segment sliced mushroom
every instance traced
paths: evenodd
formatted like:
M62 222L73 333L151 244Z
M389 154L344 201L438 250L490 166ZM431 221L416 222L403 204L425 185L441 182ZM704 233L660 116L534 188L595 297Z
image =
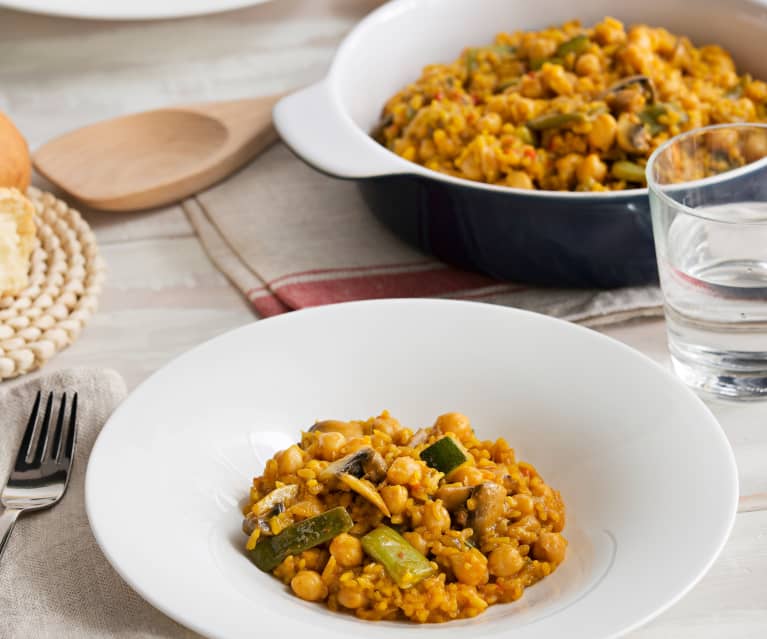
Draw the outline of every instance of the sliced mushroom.
M375 506L387 517L391 517L391 514L383 499L373 485L369 481L355 477L347 473L342 473L338 475L339 480L345 484L351 489L366 499Z
M617 93L631 86L636 85L640 87L645 93L649 102L653 105L657 99L657 93L650 77L641 74L625 78L613 84L601 95L602 99L606 98L611 94Z
M263 532L271 534L271 529L268 522L270 518L285 511L288 503L297 497L299 490L299 486L294 484L289 484L274 489L255 504L245 518L243 522L243 531L250 535L256 528L260 528Z
M382 481L386 474L387 470L386 462L380 454L371 447L366 446L328 465L317 477L323 482L345 473L357 478L366 478L375 483Z
M507 492L507 495L512 495L518 491L519 485L519 481L515 479L509 474L505 474L502 481L503 485Z
M494 533L496 523L503 516L505 505L506 491L504 487L494 482L484 482L473 489L472 498L477 502L471 518L471 524L475 537L481 541Z
M372 453L367 460L363 462L364 477L375 483L382 481L386 476L388 468L387 464L383 457L378 452L373 450Z
M407 445L412 448L424 443L428 440L431 434L432 430L431 428L419 428L413 435Z
M644 125L628 114L623 113L619 118L616 138L619 146L625 151L636 154L639 153L646 153L650 147L650 136Z
M625 89L611 93L605 97L605 101L613 114L618 114L626 112L637 112L644 108L646 100L642 93L634 89Z
M342 434L348 439L359 437L369 433L364 432L363 424L359 422L347 422L336 420L325 420L317 422L310 427L309 431L326 433L331 432L337 432Z
M464 505L472 494L473 488L462 484L448 484L440 487L436 492L435 497L442 500L444 507L450 512L454 512Z

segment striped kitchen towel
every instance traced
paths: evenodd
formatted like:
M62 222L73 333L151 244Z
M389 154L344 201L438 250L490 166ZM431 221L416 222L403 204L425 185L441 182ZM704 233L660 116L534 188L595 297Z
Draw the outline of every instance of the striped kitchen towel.
M184 202L184 208L212 260L246 296L259 316L269 316L300 308L354 300L393 297L440 297L473 300L518 307L592 325L603 325L640 317L660 316L660 290L654 286L627 288L609 291L538 288L493 279L481 274L456 269L426 255L400 241L367 210L353 183L329 178L307 167L281 144L275 144L234 177Z

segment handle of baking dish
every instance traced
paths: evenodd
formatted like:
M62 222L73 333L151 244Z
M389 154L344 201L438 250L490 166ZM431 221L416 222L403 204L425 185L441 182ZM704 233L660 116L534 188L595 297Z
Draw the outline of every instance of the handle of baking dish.
M338 97L333 92L329 83L325 80L283 98L275 107L273 113L274 124L283 141L302 159L317 169L334 176L344 178L367 178L403 172L399 158L381 146L361 130L356 125L345 113Z

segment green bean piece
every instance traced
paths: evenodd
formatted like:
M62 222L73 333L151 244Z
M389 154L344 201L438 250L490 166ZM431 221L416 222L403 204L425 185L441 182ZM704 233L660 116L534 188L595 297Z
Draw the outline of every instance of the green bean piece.
M424 449L420 454L420 458L430 467L446 475L462 464L467 461L468 457L466 453L458 443L451 436L444 436L431 445Z
M674 103L658 103L645 107L639 114L639 119L644 124L651 135L654 136L668 128L666 124L660 122L660 118L672 111L679 115L679 122L684 123L688 121L688 115L683 109Z
M639 119L646 127L652 136L654 136L666 129L666 125L659 122L659 118L667 113L667 106L661 103L659 104L651 105L644 108L639 114Z
M555 113L543 115L528 121L526 125L529 129L536 131L557 128L563 128L576 123L581 123L586 120L586 116L581 113Z
M627 161L616 161L612 166L611 173L614 178L628 182L637 183L645 183L645 168L633 162Z
M507 89L518 85L522 82L520 78L515 78L498 84L495 89L494 93L502 93Z
M533 146L537 146L537 142L536 135L533 131L526 126L522 125L523 126L516 127L514 134L524 143Z
M495 44L485 48L496 53L501 56L512 55L516 54L517 48L511 45Z
M297 555L304 551L331 540L338 535L351 529L354 525L350 516L344 507L339 506L321 514L289 526L277 535L261 537L253 550L249 551L249 556L259 569L266 572L270 572L280 564L288 555Z
M408 541L392 528L381 525L361 538L361 543L365 552L382 565L386 571L399 587L405 589L411 587L434 573L435 569L425 556L412 546Z
M590 45L590 40L588 36L581 34L559 45L554 56L563 58L567 55L571 53L579 54L584 52Z
M470 49L467 53L466 61L467 71L467 75L469 78L476 69L478 65L477 53L477 49Z

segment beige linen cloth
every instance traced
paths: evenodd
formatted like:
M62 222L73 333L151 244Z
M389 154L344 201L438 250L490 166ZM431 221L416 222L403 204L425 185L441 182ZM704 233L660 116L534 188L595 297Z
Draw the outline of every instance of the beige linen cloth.
M206 192L184 202L184 209L213 261L246 296L260 316L268 316L310 306L361 299L388 297L444 297L482 301L527 309L595 326L636 318L661 315L661 294L656 286L636 287L608 291L544 289L506 282L453 268L406 245L385 228L367 209L353 182L333 179L311 169L279 143L266 150L244 170Z
M0 389L0 481L4 482L15 454L37 390L61 392L75 390L79 393L77 449L69 487L63 499L53 508L20 516L0 564L0 639L72 639L118 637L122 639L137 639L165 637L180 638L197 637L154 609L127 586L108 563L98 547L89 527L84 506L84 477L88 458L96 437L108 417L126 395L126 387L121 377L114 371L93 369L74 369L53 373Z

